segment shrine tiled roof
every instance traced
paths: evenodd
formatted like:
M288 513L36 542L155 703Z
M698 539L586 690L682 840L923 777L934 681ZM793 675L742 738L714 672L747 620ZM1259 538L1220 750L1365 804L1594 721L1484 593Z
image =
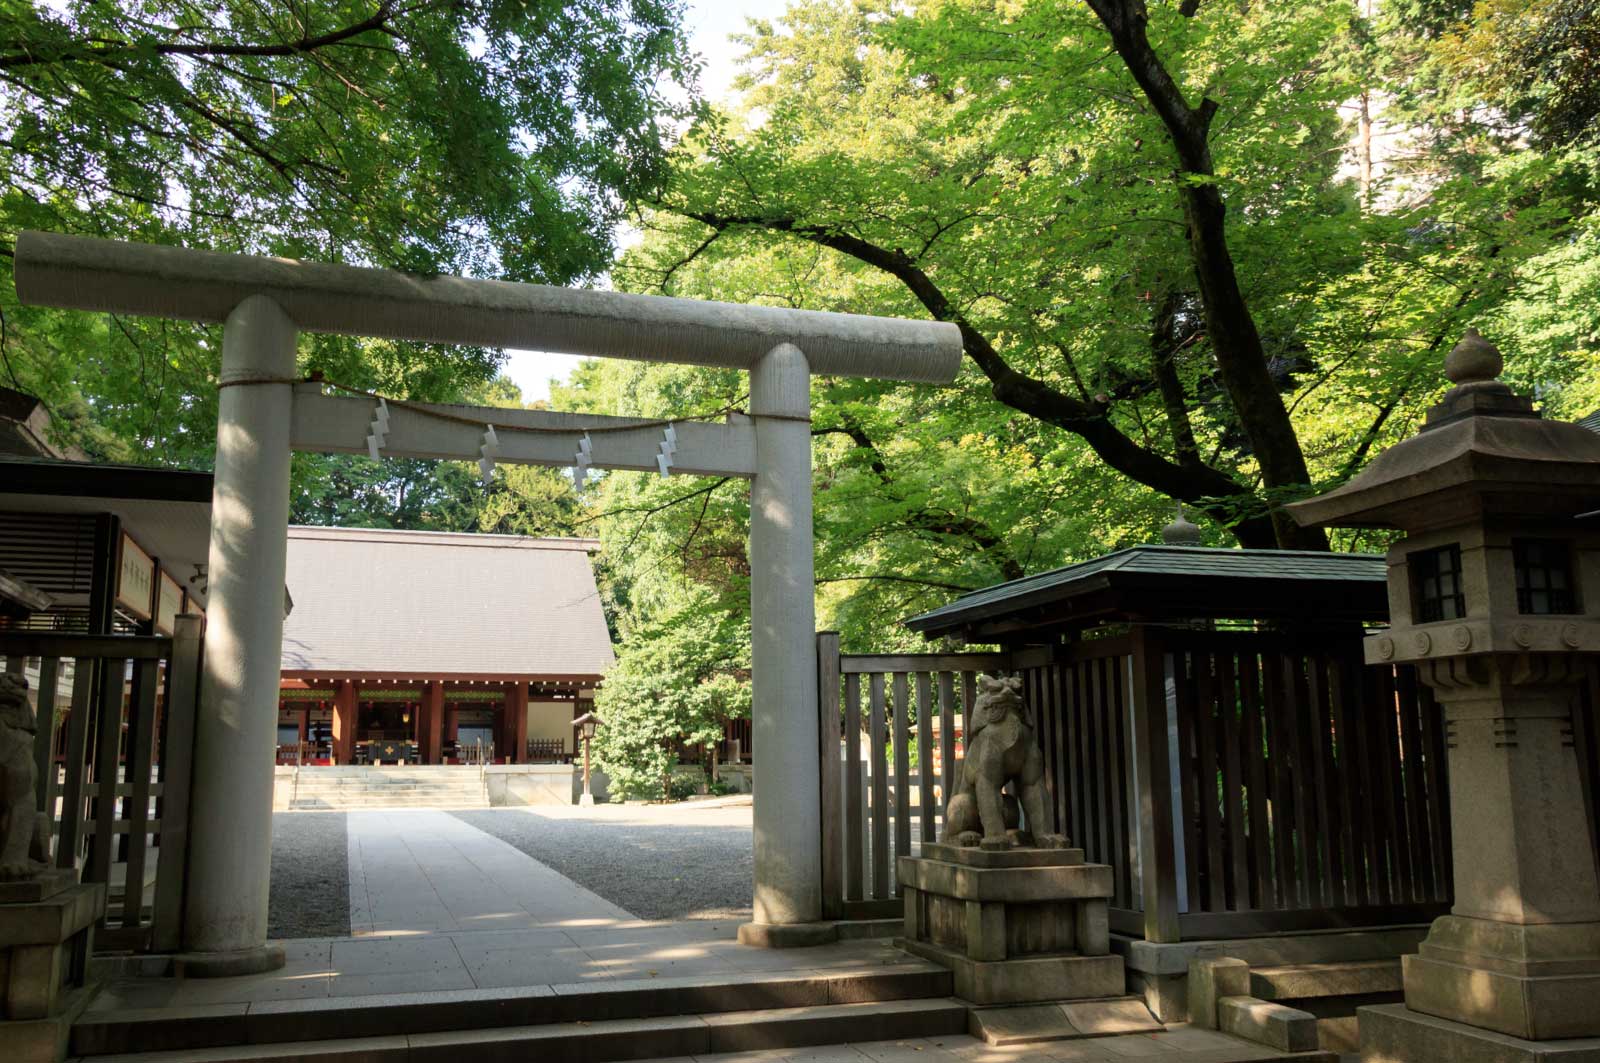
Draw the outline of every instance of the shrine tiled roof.
M287 581L295 606L285 622L282 667L286 671L333 675L469 676L490 679L497 676L597 676L608 670L615 658L590 561L596 540L293 526L288 535Z
M976 622L1050 603L1057 604L1107 588L1136 587L1157 607L1165 586L1178 599L1201 583L1213 589L1233 590L1240 597L1268 585L1280 596L1290 600L1297 588L1314 590L1319 596L1344 590L1381 593L1387 577L1384 558L1380 555L1309 551L1251 550L1169 545L1140 545L1106 554L1097 558L971 592L943 606L908 619L905 626L931 636ZM1227 615L1227 593L1204 615Z

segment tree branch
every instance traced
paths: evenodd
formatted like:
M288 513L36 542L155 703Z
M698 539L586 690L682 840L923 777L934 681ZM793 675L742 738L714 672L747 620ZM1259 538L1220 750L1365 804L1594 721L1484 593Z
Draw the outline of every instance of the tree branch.
M271 57L301 54L336 45L367 32L385 29L393 14L393 0L385 0L367 19L324 34L303 36L296 40L273 45L240 45L218 42L157 44L152 46L126 41L85 41L72 43L54 50L30 50L26 44L17 47L8 54L0 54L0 69L68 62L114 62L120 58L130 58L148 54L196 57L236 56L241 57Z
M813 581L817 584L860 581L876 581L900 583L965 593L978 589L970 586L893 574L870 574L866 575L829 577L818 577Z
M1162 122L1180 164L1178 190L1187 226L1191 261L1219 373L1250 444L1270 499L1310 485L1309 471L1298 438L1271 373L1259 331L1239 283L1226 236L1226 209L1217 182L1207 136L1218 106L1209 98L1192 107L1148 40L1145 0L1086 0L1107 30L1116 51ZM1275 503L1270 510L1277 544L1285 548L1328 549L1326 534L1320 529L1303 529Z
M1131 479L1189 504L1228 524L1243 546L1270 547L1279 542L1265 516L1239 515L1241 506L1254 492L1225 473L1207 465L1185 467L1139 445L1111 422L1108 407L1101 402L1080 400L1013 368L987 339L952 303L926 272L901 251L884 249L855 235L827 226L803 224L788 216L733 215L666 207L716 229L751 227L794 236L837 251L886 272L903 283L934 318L958 325L965 352L990 380L994 397L1002 404L1083 438L1107 465Z

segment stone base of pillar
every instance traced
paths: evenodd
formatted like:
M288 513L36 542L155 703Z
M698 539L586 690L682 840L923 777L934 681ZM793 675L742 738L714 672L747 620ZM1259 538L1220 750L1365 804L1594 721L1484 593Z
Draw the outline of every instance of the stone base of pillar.
M1447 1060L1468 1063L1600 1063L1600 1041L1590 1038L1567 1040L1528 1040L1416 1012L1397 1004L1358 1008L1362 1063L1440 1063Z
M173 954L171 972L176 978L222 978L263 973L282 968L286 962L286 953L283 945L270 942L262 946L242 950L211 952L190 952Z
M86 980L94 925L105 915L106 891L104 884L78 885L70 873L7 885L12 896L20 891L38 894L38 899L0 904L0 1040L7 1063L55 1063L66 1058L70 1026L91 1001L95 990Z
M739 926L737 936L740 945L764 948L786 948L809 947L833 943L839 939L838 924L830 921L783 924L751 922Z
M1600 923L1560 924L1514 924L1452 915L1437 919L1417 955L1403 957L1406 1008L1412 1011L1523 1039L1542 1041L1600 1036Z
M897 866L905 908L905 936L896 945L953 970L957 995L978 1004L1006 1004L1121 996L1125 991L1124 958L1110 954L1107 902L1114 889L1111 866L1084 863L1082 849L1016 849L997 851L924 843L921 857L900 857Z

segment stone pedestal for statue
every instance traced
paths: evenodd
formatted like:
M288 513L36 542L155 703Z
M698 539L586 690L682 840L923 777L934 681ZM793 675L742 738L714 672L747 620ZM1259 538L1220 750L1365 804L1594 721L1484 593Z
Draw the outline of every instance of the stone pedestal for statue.
M900 856L896 865L905 911L905 934L898 946L953 970L957 996L978 1004L1009 1004L1117 996L1124 992L1123 959L1109 954L1107 901L1113 892L1112 868L1089 863L1054 830L1052 802L1046 788L1042 755L1023 703L1021 679L978 677L976 701L968 715L966 748L958 784L946 804L941 842L924 841L920 857Z
M1600 437L1575 425L1545 420L1497 379L1501 356L1471 331L1445 363L1455 387L1429 413L1423 433L1388 450L1343 488L1289 507L1301 522L1401 528L1408 534L1389 550L1391 628L1366 640L1367 660L1376 665L1411 663L1442 705L1447 741L1455 899L1451 914L1436 920L1417 955L1402 958L1405 1005L1360 1009L1362 1056L1365 1063L1431 1063L1437 1059L1497 1063L1555 1059L1600 1063L1600 888L1574 740L1574 708L1600 642L1600 524L1578 516L1600 508Z
M896 945L953 970L956 995L978 1004L1007 1004L1120 996L1125 992L1123 958L1109 954L1108 899L1114 890L1111 866L1084 863L1082 849L1014 848L1000 851L924 842L921 857L901 857L896 865L905 905L905 932Z
M105 912L106 892L104 884L79 885L72 871L48 871L24 881L0 883L0 1043L6 1063L55 1063L66 1058L70 1026L88 1005L93 990L85 981L93 928Z

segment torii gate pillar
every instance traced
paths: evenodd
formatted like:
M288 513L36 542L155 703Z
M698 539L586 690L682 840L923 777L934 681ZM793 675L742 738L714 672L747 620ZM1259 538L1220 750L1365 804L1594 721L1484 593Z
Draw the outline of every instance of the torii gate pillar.
M776 926L814 923L821 913L820 786L815 762L817 685L815 630L809 366L803 354L795 345L783 342L750 368L751 412L755 421L758 472L752 483L750 517L754 781L760 792L753 803L754 880L753 923L740 929L740 939L751 944L783 944L773 938Z
M188 867L183 935L187 975L238 975L283 966L284 947L267 942L274 743L277 715L263 709L276 704L281 657L290 483L290 432L297 329L274 301L256 294L240 302L224 323L207 587L208 607L199 711L196 716Z

